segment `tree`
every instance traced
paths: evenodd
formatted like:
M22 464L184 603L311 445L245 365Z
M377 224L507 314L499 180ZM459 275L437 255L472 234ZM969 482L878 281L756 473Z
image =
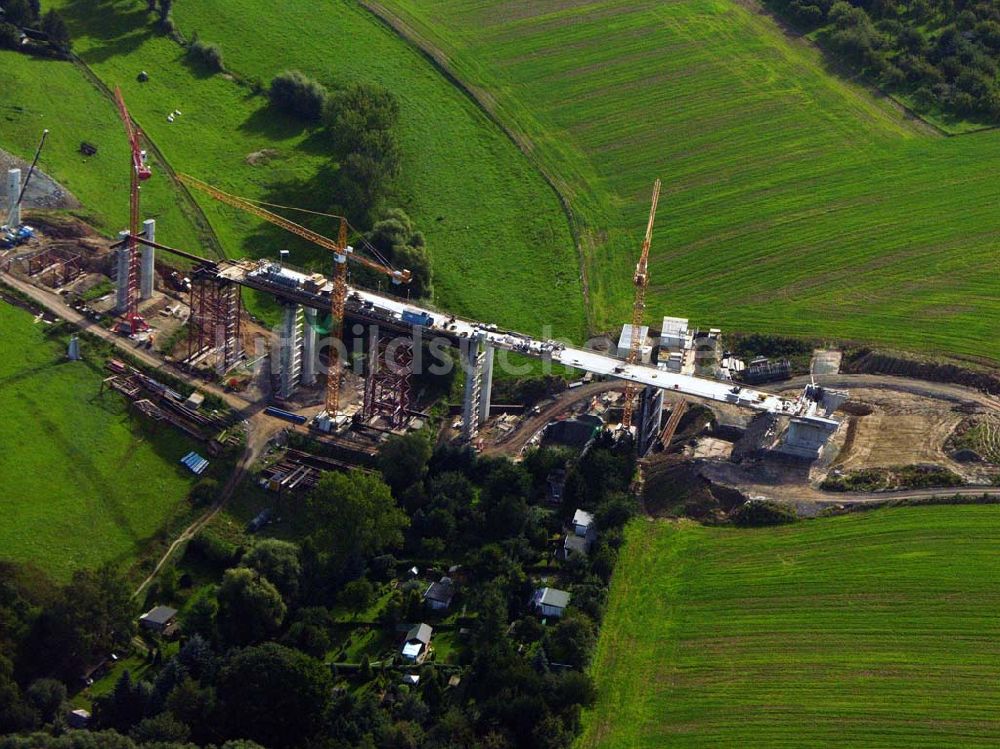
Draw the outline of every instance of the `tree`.
M173 0L158 0L158 10L160 23L166 25L169 19L172 8Z
M188 48L188 57L204 66L208 69L214 72L222 72L224 69L224 63L221 49L218 45L194 39Z
M198 636L205 641L214 641L217 635L216 622L219 607L215 594L214 588L210 587L201 590L194 596L180 616L182 631L189 636Z
M53 723L64 711L68 691L63 683L54 679L44 678L33 681L25 693L27 703L38 713L43 723Z
M306 500L305 519L318 548L325 550L341 560L354 556L368 557L400 545L403 539L403 531L410 521L395 504L388 486L378 477L355 471L349 473L329 472L324 475Z
M578 668L585 666L596 643L596 628L593 621L588 617L579 612L570 611L563 617L559 623L548 632L545 641L547 651L555 662L568 663Z
M153 717L143 719L130 733L131 737L141 744L156 742L185 742L191 734L188 727L169 712L165 712Z
M23 700L20 690L13 676L13 666L7 658L0 654L0 733L15 732L35 728L39 717L36 711Z
M396 127L399 116L399 104L392 92L380 85L364 82L355 82L344 89L336 92L329 97L323 112L323 120L335 135L345 152L365 152L366 147L365 137L374 132L390 132Z
M55 9L51 9L42 17L42 30L47 35L49 43L61 51L66 52L70 50L72 44L68 28L65 22L59 13Z
M378 465L386 482L398 497L409 485L422 480L427 471L427 467L432 453L432 447L425 436L415 431L407 434L393 436L384 442L379 451Z
M171 691L166 700L165 706L174 717L188 727L196 740L204 740L211 731L211 718L216 705L215 691L210 687L201 687L195 680L188 676Z
M226 642L236 645L244 645L258 642L275 633L283 621L286 611L285 603L275 586L257 572L246 568L235 568L226 571L218 593L219 608L217 618L217 624L220 635Z
M95 570L77 571L70 583L61 589L55 601L44 609L36 621L29 637L33 657L34 675L57 675L67 681L77 678L83 669L128 643L134 630L134 614L130 592L122 577L113 565L105 565Z
M290 70L281 73L272 80L269 91L269 98L273 107L292 115L307 120L316 121L320 119L328 94L325 87L296 70Z
M20 45L21 35L19 29L14 25L10 23L0 23L0 49L17 49Z
M277 539L265 539L257 543L243 559L242 564L258 572L274 584L282 594L285 600L289 601L295 597L299 588L299 579L302 572L299 547L293 543Z
M371 605L375 595L375 591L374 586L366 579L363 578L349 582L344 588L340 597L342 603L356 615Z
M275 749L302 745L320 729L329 702L331 686L329 672L321 663L298 651L273 643L239 650L221 671L217 686L224 722L231 736L248 738Z
M152 685L145 681L134 681L129 670L125 670L119 678L111 692L94 699L94 716L100 726L113 728L117 730L127 730L140 721L147 715L152 696Z
M33 13L32 7L28 0L7 0L2 4L5 11L5 21L17 27L29 27L34 25L37 19L37 15Z

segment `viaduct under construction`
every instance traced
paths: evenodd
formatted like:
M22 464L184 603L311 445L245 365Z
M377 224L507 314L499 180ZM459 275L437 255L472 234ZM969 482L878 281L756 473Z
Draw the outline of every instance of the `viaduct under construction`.
M373 258L361 256L347 243L348 223L341 217L338 239L329 239L245 199L230 195L190 176L180 175L181 181L215 199L264 219L331 252L332 274L298 272L281 261L212 261L156 243L154 222L147 221L139 233L139 184L150 176L138 129L129 115L119 90L116 99L130 147L130 228L120 236L116 282L119 332L133 335L148 328L138 313L138 302L152 293L155 249L178 253L196 264L191 277L188 364L213 354L224 370L233 366L241 357L241 287L271 295L283 308L278 350L278 399L289 399L299 385L317 383L319 356L318 316L329 314L331 339L341 341L345 315L370 324L362 418L383 417L391 427L402 426L411 415L410 382L415 348L424 334L446 338L459 349L465 381L462 420L462 439L471 443L489 415L495 353L499 348L624 381L627 385L622 424L631 427L638 389L643 388L636 424L641 454L643 438L659 430L664 391L744 407L755 411L790 417L785 451L806 458L814 458L840 423L831 416L847 394L808 386L798 398L789 398L715 379L663 369L642 360L642 325L648 281L648 257L661 183L656 180L647 229L633 279L635 293L630 338L623 358L577 348L441 313L393 296L348 286L348 264L359 264L401 286L411 280L410 270L398 269L369 245ZM333 431L343 420L339 402L342 364L337 345L328 346L325 409L315 421L322 431Z

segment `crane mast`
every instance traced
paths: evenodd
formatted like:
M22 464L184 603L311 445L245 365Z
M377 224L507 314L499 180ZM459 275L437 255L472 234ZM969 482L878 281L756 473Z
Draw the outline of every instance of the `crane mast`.
M654 184L649 217L646 231L633 280L635 288L632 319L631 338L627 359L628 364L636 364L640 360L642 342L641 329L645 308L645 296L648 283L648 259L660 191L661 183L658 178ZM631 426L636 390L635 386L630 380L626 387L622 420L622 425L626 430Z
M346 218L339 217L340 223L337 241L330 239L245 199L230 194L186 174L179 174L178 179L187 185L199 190L224 203L257 216L332 252L334 264L332 276L331 309L331 335L335 341L341 340L343 329L343 319L347 293L347 265L349 260L386 275L396 284L409 283L413 275L408 269L397 269L355 254L352 247L347 245L348 225ZM332 419L339 410L340 381L339 374L339 351L336 345L330 345L329 350L329 373L327 379L325 405L328 416Z
M148 327L138 314L140 261L137 241L140 213L140 183L150 178L151 171L147 164L145 151L141 147L141 132L135 124L130 116L120 89L116 87L115 98L119 113L125 129L131 152L130 191L130 213L129 232L127 248L128 260L127 264L125 320L131 333L135 333Z
M44 129L26 177L16 200L12 205L7 217L5 225L13 229L14 219L26 193L27 189L35 170L49 132L49 129Z

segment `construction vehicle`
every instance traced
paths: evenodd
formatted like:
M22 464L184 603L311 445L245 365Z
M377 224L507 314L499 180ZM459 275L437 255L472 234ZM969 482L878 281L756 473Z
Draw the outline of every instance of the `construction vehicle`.
M132 335L150 329L138 312L140 263L139 249L136 239L139 233L140 209L140 183L149 179L152 173L147 163L147 153L141 147L141 132L130 117L120 89L116 86L115 99L130 147L131 160L130 177L130 219L126 249L128 254L126 286L126 304L116 330L123 335Z
M354 248L348 245L347 236L349 225L345 218L339 216L339 232L337 241L330 239L266 209L252 201L226 193L202 181L185 174L181 174L177 176L184 184L199 190L224 203L257 216L332 252L333 256L332 290L330 296L331 326L329 335L334 340L342 339L344 310L347 296L347 263L348 259L385 275L395 284L409 283L412 279L412 272L406 269L396 269L372 248L378 260L372 260L354 253ZM325 403L325 413L317 416L317 423L333 424L339 411L340 369L338 346L329 346L329 364Z
M4 223L0 228L0 248L7 249L22 244L35 236L35 228L16 221L17 216L46 140L49 130L44 129L27 174L17 198L12 204Z
M648 258L660 191L661 183L658 178L654 184L649 217L645 236L633 280L635 287L630 346L626 361L631 365L639 363L643 341L641 331L645 307L645 296L648 283ZM622 427L626 432L631 425L637 386L629 380L626 385L622 422Z

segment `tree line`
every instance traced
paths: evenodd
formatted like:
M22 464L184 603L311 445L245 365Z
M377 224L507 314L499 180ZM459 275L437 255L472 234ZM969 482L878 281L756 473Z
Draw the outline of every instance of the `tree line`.
M5 0L0 11L0 49L22 49L28 51L37 51L41 48L36 44L25 44L26 41L43 42L50 49L61 54L69 53L72 43L68 28L64 20L57 10L51 8L43 14L39 0ZM25 31L41 32L33 34L26 40Z
M324 188L330 193L328 212L347 216L353 224L373 227L366 238L395 265L408 268L414 273L409 293L417 297L430 297L432 293L432 272L430 259L422 234L415 231L406 213L387 205L402 169L402 150L399 140L400 105L394 94L383 86L367 82L355 82L333 91L298 70L284 71L272 79L267 92L271 107L307 123L322 127L329 139L332 177Z
M918 110L928 112L938 111L959 117L994 123L1000 122L1000 86L997 76L1000 59L1000 6L987 0L788 0L768 0L768 5L806 31L815 31L822 46L853 71L861 74L886 90L905 94Z

